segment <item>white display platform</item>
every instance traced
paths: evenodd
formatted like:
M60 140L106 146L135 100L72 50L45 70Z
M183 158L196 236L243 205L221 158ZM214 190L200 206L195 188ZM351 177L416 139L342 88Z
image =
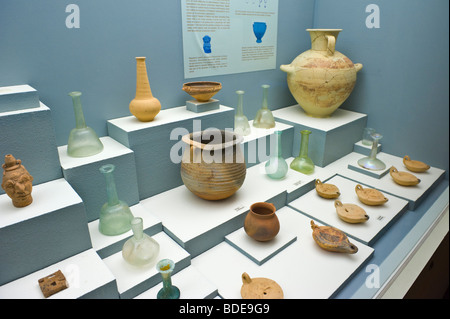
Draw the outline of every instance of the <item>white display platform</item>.
M39 96L37 91L32 87L26 84L24 85L19 85L3 87L0 87L0 112L11 111L39 107Z
M139 201L139 193L137 183L137 174L136 170L134 152L110 137L106 136L100 138L104 148L100 153L91 156L78 158L70 157L67 153L67 145L58 147L58 152L64 177L72 186L82 199L85 205L87 218L89 222L99 218L100 209L107 200L106 185L105 179L103 175L99 170L102 165L109 164L115 165L114 178L119 199L124 201L130 206L137 204Z
M99 219L89 222L88 226L93 248L96 250L100 257L105 258L121 250L126 240L133 235L132 229L125 233L115 236L107 236L99 232ZM134 217L141 217L143 220L143 227L144 231L147 235L152 236L162 230L162 222L153 214L149 210L144 208L141 204L137 204L129 207Z
M154 286L162 280L162 275L156 270L156 264L159 260L166 259L170 259L174 261L175 265L174 274L190 265L190 255L169 237L163 231L151 237L159 243L160 247L160 252L158 257L154 264L146 267L136 267L127 263L123 258L121 251L102 260L113 274L117 282L117 286L120 298L127 299L133 298Z
M64 179L60 178L52 181L33 186L32 193L33 201L30 205L20 208L13 207L12 201L6 194L0 195L0 257L2 268L0 275L0 285L11 281L92 247L86 222L85 210L81 199L72 188Z
M260 242L253 239L247 235L243 227L228 235L225 237L225 241L255 262L256 264L261 265L281 251L297 240L295 233L289 233L285 231L280 231L274 239L266 242Z
M308 155L317 166L324 167L343 156L353 151L354 143L358 142L362 137L364 128L368 119L366 114L359 113L341 109L337 109L329 118L315 118L307 115L298 104L272 111L276 121L294 126L294 140L292 157L299 154L301 138L300 137L300 131L306 129L312 132L309 136L309 140Z
M38 280L60 270L64 275L69 284L69 287L47 298L48 299L74 299L86 297L93 298L118 298L116 283L115 278L111 272L99 257L94 250L90 249L39 270L21 278L0 287L0 299L46 299L43 294L39 286Z
M167 125L182 121L200 119L205 116L214 114L218 114L235 110L234 109L221 104L219 109L208 111L200 114L186 110L186 106L180 106L162 110L157 115L153 121L147 122L142 122L132 115L124 117L108 120L108 126L111 128L115 127L128 134L145 130L149 128ZM207 127L203 127L205 130Z
M311 189L314 184L314 177L306 175L290 169L284 180L271 180L265 173L264 167L265 163L261 163L248 169L245 181L240 189L233 195L226 199L218 201L209 201L199 198L188 190L184 185L141 201L143 206L154 213L156 217L162 221L164 230L193 256L197 255L221 242L225 236L243 226L243 222L246 214L253 203L266 201L273 202L277 208L286 205L288 189L293 194L294 188L301 189L305 192Z
M218 292L216 287L193 266L189 266L172 276L172 285L176 286L180 291L180 299L211 299L216 297ZM163 285L162 282L137 296L133 299L157 299L157 294Z
M359 183L340 176L336 176L328 180L321 182L334 184L339 188L341 195L337 199L344 204L348 203L355 204L364 209L369 217L369 220L364 223L355 224L347 223L339 218L334 205L335 199L327 199L320 197L314 189L300 198L289 203L289 206L324 224L335 227L345 232L349 237L354 238L367 245L372 245L378 236L408 208L408 202L395 196L388 194L383 194L388 198L388 202L379 206L370 206L360 202L355 191L355 185L360 184L365 188L368 188L363 183Z
M192 112L199 113L205 112L217 109L221 108L220 107L220 101L216 99L210 99L209 101L205 102L200 102L196 100L192 100L186 101L186 109Z
M389 170L390 168L391 167L387 166L383 169L379 170L373 170L365 168L361 166L357 163L352 163L348 164L348 166L349 170L350 169L369 176L379 179L386 175L387 174L389 174ZM364 155L360 157L362 158L366 157Z
M432 167L427 171L423 173L416 173L410 172L419 178L421 181L418 185L412 186L402 186L395 183L389 173L379 179L357 172L348 168L348 164L355 164L361 158L361 154L357 153L350 153L326 167L327 169L336 172L340 175L355 180L384 192L391 194L409 201L409 209L414 210L432 189L436 183L445 177L445 170ZM400 171L405 171L409 172L403 164L403 158L381 152L376 156L385 163L387 167L395 166Z
M220 296L226 299L241 299L240 291L242 284L241 276L245 272L252 278L263 277L275 280L283 290L285 299L323 299L332 297L337 291L370 257L374 253L374 249L354 240L352 241L359 249L357 253L352 255L336 253L323 250L315 242L312 237L312 230L310 224L311 219L300 213L288 207L284 207L277 212L283 231L296 233L297 240L261 266L255 263L226 242L221 243L200 255L192 259L191 264L195 267L217 287Z
M57 146L50 108L40 102L38 107L16 110L5 112L0 112L0 151L1 149L0 160L4 164L4 156L11 153L16 159L20 159L28 171L33 177L33 185L36 185L58 179L63 177L57 150ZM4 194L4 190L0 187L0 194Z

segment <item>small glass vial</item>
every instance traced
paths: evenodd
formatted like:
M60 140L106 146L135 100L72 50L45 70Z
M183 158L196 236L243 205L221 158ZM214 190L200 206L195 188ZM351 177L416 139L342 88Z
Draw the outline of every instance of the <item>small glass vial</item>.
M148 266L154 264L159 254L160 248L159 244L154 239L143 232L143 219L139 217L134 217L131 222L131 228L133 232L133 236L126 241L122 249L122 255L125 260L130 264L135 266L142 267Z

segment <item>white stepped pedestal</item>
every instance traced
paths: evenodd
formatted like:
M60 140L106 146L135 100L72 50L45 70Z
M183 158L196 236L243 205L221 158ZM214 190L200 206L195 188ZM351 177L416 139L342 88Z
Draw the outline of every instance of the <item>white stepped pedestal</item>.
M283 225L280 226L280 231L274 239L266 242L260 242L253 239L247 235L243 227L230 234L225 237L225 241L259 265L261 265L281 251L297 240L295 233L289 233L285 231Z
M270 179L265 173L264 167L265 163L261 163L248 169L245 181L241 188L229 198L219 201L208 201L200 198L193 194L183 185L171 190L141 201L142 205L153 212L163 223L164 230L193 256L195 256L220 243L226 235L242 227L244 219L251 205L256 202L271 202L278 208L285 206L289 194L299 196L313 188L315 177L302 174L296 171L289 169L287 176L281 180Z
M121 251L102 260L115 276L119 294L122 299L129 299L133 298L154 286L158 283L162 281L162 277L156 268L157 261L164 259L170 259L174 261L175 265L174 274L189 266L190 264L190 255L169 237L164 232L160 232L152 237L160 244L160 252L155 264L145 267L136 267L129 264L123 259Z
M39 97L38 93L35 89L30 86L25 84L26 85L19 85L4 87L0 87L0 112L6 112L39 107Z
M228 128L232 130L234 123L234 109L221 105L219 109L201 113L197 113L186 110L185 106L177 107L163 110L150 122L140 122L133 116L124 117L107 121L109 135L127 147L134 151L136 162L136 168L139 173L138 180L139 198L144 199L176 187L182 185L180 170L181 157L184 144L181 140L182 135L190 133L194 130L202 130L212 127L220 129Z
M75 299L79 298L94 299L118 299L118 293L115 278L93 249L89 249L85 251L46 267L0 287L0 299L45 299L45 298L39 286L38 280L51 274L59 270L63 273L69 285L69 287L47 298L48 299Z
M273 111L273 114L276 120L293 126L295 129L294 134L293 157L298 156L300 148L300 144L301 140L300 131L306 129L312 132L309 136L309 142L308 155L318 167L323 167L342 157L353 151L354 143L360 140L367 121L367 115L341 109L337 109L329 118L315 118L307 115L298 104L288 107Z
M108 236L99 232L99 219L89 222L88 226L93 248L95 249L101 258L105 258L122 250L123 246L127 239L134 235L131 229L126 233L115 236ZM162 230L162 222L152 214L152 211L145 208L140 204L138 204L129 207L134 217L141 217L143 220L143 230L147 235L152 236Z
M216 297L218 292L216 287L193 266L188 266L188 267L175 274L172 278L172 284L180 290L180 299L211 299ZM157 299L157 294L163 285L162 282L152 288L135 297L135 299Z
M379 206L372 206L366 205L359 201L358 197L355 191L356 185L360 183L340 176L336 176L328 180L321 182L334 184L339 188L341 195L336 199L326 199L319 196L315 189L290 203L289 206L324 224L335 227L345 232L349 237L354 238L367 245L372 245L375 241L403 212L407 210L408 202L395 196L384 194L388 199L388 202ZM334 204L335 200L339 200L344 204L355 204L364 209L370 219L364 223L354 224L348 223L340 219L337 214ZM364 188L368 188L367 186L361 183Z
M52 121L50 109L41 102L39 107L6 112L0 112L0 126L1 130L0 145L0 161L4 164L4 156L11 153L16 159L20 159L22 163L33 177L33 185L36 185L61 178L62 174L57 149L55 134ZM0 194L4 194L4 190L0 188Z
M191 263L209 280L218 287L219 295L226 299L241 299L240 291L242 284L241 276L245 272L252 278L263 277L271 279L277 282L283 290L285 299L323 299L332 297L339 289L371 256L374 252L373 248L367 246L354 240L351 242L359 248L357 253L352 255L342 254L326 251L319 247L312 238L312 230L310 224L311 219L299 213L288 207L284 207L277 212L283 227L283 231L297 235L297 240L262 265L258 265L226 242L223 242L192 259Z
M389 173L380 178L373 177L348 168L349 164L358 165L356 161L365 156L358 153L350 153L327 167L328 170L334 171L345 177L380 190L381 191L404 199L409 202L409 209L414 210L434 187L438 183L445 177L445 170L432 167L427 171L422 173L416 173L410 172L421 180L420 184L413 186L402 186L395 183ZM389 169L393 165L400 171L404 171L409 172L403 163L403 158L381 152L376 157L383 161Z
M85 205L87 217L89 222L99 218L99 214L102 206L107 201L106 184L104 176L99 170L102 165L109 164L115 165L114 178L119 199L124 201L130 206L137 204L139 201L139 195L137 181L137 176L134 153L129 149L120 143L109 137L102 137L100 139L104 146L103 151L92 156L80 158L76 158L68 156L67 151L67 145L58 147L59 156L64 177L72 186L82 199Z
M92 247L89 235L84 207L81 199L66 181L62 178L35 186L32 191L33 202L28 206L21 208L17 208L13 206L10 198L5 194L0 196L0 284L4 284L57 262Z
M281 139L282 137L282 156L285 158L291 157L294 134L293 136L294 130L292 126L280 122L276 122L276 126L270 129L256 128L253 125L253 120L249 121L251 132L248 136L243 136L243 140L242 144L246 163L248 168L260 163L268 160L272 151L275 151L273 146L276 142L274 132L279 130L282 131Z

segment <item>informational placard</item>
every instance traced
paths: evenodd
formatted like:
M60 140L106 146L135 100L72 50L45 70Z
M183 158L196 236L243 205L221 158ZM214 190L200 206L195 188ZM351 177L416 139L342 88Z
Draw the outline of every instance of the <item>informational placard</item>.
M185 78L220 75L274 69L276 68L277 31L278 19L278 0L181 0L182 16L184 67Z

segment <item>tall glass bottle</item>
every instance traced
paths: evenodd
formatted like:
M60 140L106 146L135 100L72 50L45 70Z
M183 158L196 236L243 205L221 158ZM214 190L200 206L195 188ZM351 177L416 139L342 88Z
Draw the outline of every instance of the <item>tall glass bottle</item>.
M268 105L268 90L270 86L271 85L262 85L263 91L263 97L262 106L258 111L255 117L253 122L253 126L259 128L263 128L267 129L275 127L275 121L272 112L269 110Z
M94 155L101 152L103 149L103 145L94 130L86 125L81 103L80 97L82 93L80 92L70 92L69 94L72 98L75 117L76 127L70 131L67 148L68 155L72 157L85 157Z
M235 92L238 96L238 102L235 117L234 125L234 129L235 133L244 136L251 134L251 130L248 119L244 114L243 111L243 96L245 92L241 90L239 90Z
M116 189L113 173L116 167L112 164L107 164L101 167L100 172L105 176L106 184L107 202L101 207L99 222L99 229L102 234L112 236L124 233L131 229L131 221L133 216L128 205L123 201L119 200Z
M142 267L148 266L154 263L159 254L160 247L157 241L143 232L143 219L139 217L134 217L131 222L131 228L133 232L133 236L126 241L122 249L122 255L125 260L130 264L135 266Z
M373 133L371 136L373 141L372 143L372 147L370 155L367 157L362 158L358 160L358 164L363 167L370 170L382 170L386 168L386 167L385 163L377 158L376 157L378 149L378 145L379 141L382 137L382 135L378 133Z
M171 276L174 269L175 265L173 261L169 259L164 259L159 261L156 267L159 272L161 273L163 281L163 288L159 291L157 295L157 299L179 299L180 295L180 291L177 287L172 285Z
M266 162L265 169L266 173L270 178L275 179L279 179L284 178L287 173L288 169L288 165L286 161L282 156L282 148L281 139L282 131L276 131L274 132L276 140L274 151L271 153L269 161Z
M312 132L308 130L303 130L299 133L301 133L301 142L299 154L290 164L290 168L302 173L306 174L310 174L314 172L315 165L312 160L308 156L308 152L309 136Z

